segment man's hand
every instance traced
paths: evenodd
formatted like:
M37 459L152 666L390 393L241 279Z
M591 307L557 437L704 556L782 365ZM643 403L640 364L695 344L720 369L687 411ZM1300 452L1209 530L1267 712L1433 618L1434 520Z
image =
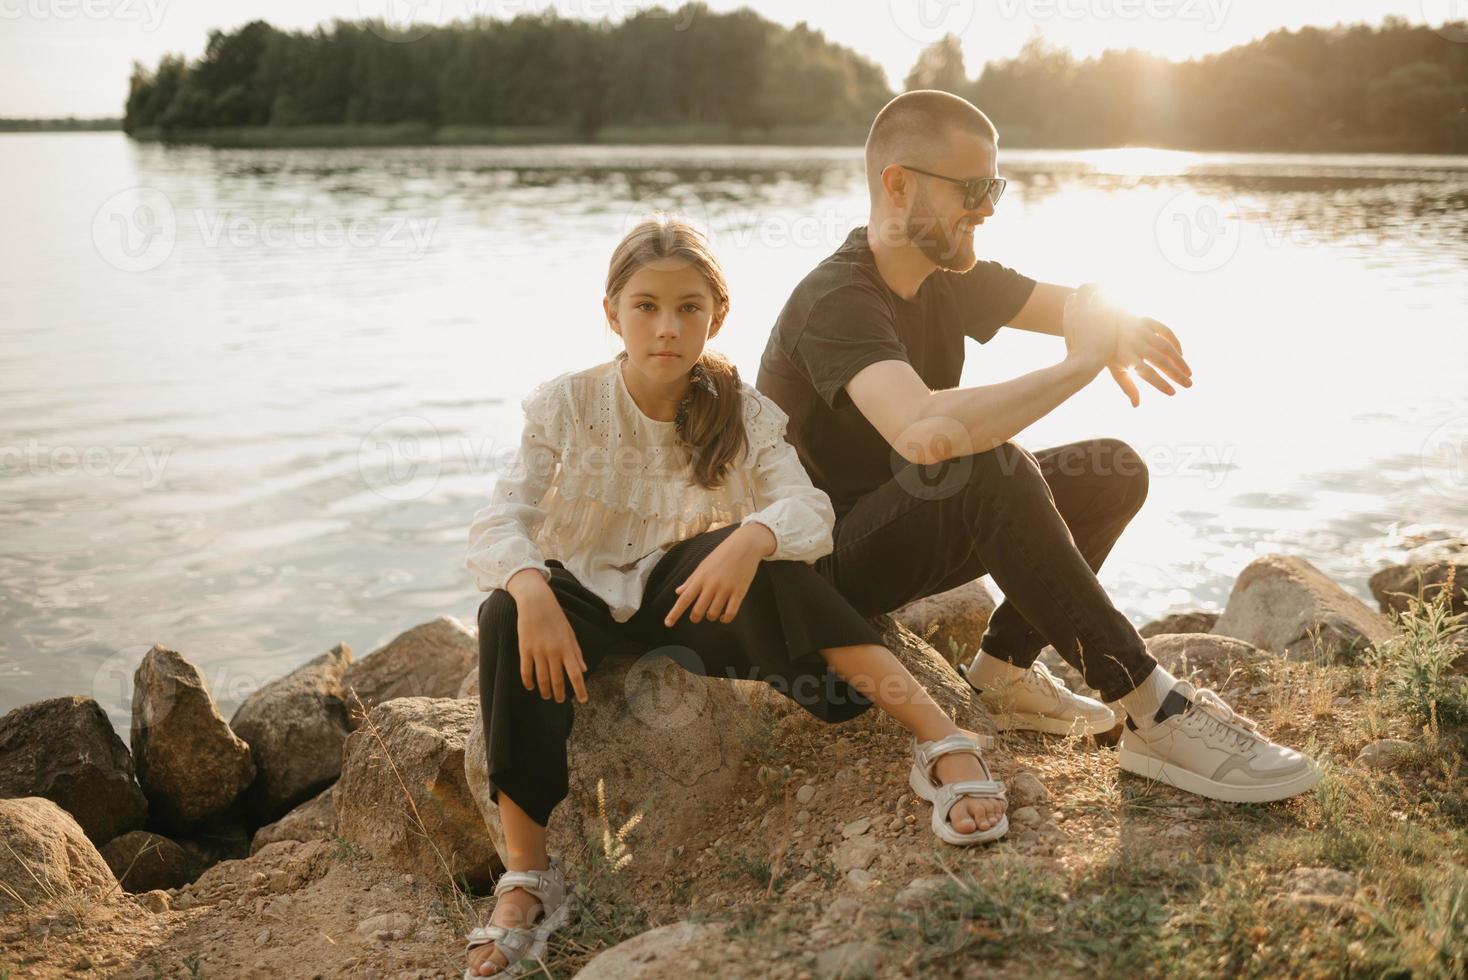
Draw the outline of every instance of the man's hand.
M1118 328L1116 356L1107 363L1107 368L1135 408L1140 404L1140 394L1136 384L1127 372L1129 368L1135 369L1137 375L1165 394L1171 396L1176 391L1158 372L1164 374L1183 387L1192 387L1191 368L1183 358L1180 343L1172 330L1155 319L1125 314Z
M679 596L665 619L665 626L672 627L690 605L689 621L696 623L707 617L711 620L727 623L734 619L763 558L774 552L777 542L773 533L762 524L751 522L730 535L711 552L685 581L675 588Z

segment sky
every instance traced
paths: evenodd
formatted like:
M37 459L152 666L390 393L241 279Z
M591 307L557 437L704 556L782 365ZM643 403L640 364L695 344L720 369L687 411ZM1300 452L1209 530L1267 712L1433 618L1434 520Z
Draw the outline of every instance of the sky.
M1034 34L1086 56L1111 48L1135 47L1179 60L1226 49L1281 28L1364 22L1376 24L1389 14L1432 25L1468 18L1468 0L708 0L715 11L751 7L770 20L790 25L801 21L878 62L896 91L922 48L948 31L961 37L970 76L987 61L1012 56ZM476 15L509 20L519 13L553 8L564 17L617 20L657 4L652 0L255 0L227 5L215 0L0 0L0 63L7 67L0 85L0 116L120 116L133 60L153 66L165 52L201 55L210 29L232 29L257 18L282 28L306 29L337 19L376 17L406 21L408 11L418 11L420 23L443 23Z

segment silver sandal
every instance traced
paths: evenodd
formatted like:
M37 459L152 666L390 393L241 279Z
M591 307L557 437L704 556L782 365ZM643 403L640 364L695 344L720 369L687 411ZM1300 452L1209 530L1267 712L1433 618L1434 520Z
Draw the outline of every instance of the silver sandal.
M909 784L915 793L933 804L932 830L939 839L949 844L962 845L992 841L1006 834L1009 828L1007 814L1001 814L994 827L965 834L956 831L948 821L948 813L959 797L970 796L982 799L995 799L1007 802L1005 783L993 779L980 750L992 746L993 738L986 736L974 736L959 732L936 740L920 743L913 739L914 761L910 771ZM938 757L961 752L971 753L978 759L987 779L982 780L968 780L934 786L930 775Z
M481 946L493 944L507 957L507 964L497 972L481 976L464 971L464 980L483 980L483 976L498 978L516 978L541 969L540 959L544 956L550 936L569 921L574 901L562 868L556 856L551 855L547 869L522 871L507 871L499 877L494 888L495 897L499 897L512 888L523 888L541 902L540 917L526 927L510 927L494 924L473 929L468 933L465 954ZM532 962L522 966L527 959Z

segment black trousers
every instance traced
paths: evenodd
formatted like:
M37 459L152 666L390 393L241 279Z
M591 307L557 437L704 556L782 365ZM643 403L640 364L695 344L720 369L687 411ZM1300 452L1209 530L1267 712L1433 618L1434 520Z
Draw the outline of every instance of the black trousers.
M764 681L823 721L839 722L858 716L872 704L829 667L818 651L832 647L881 643L881 635L810 564L793 561L762 561L739 610L731 622L691 622L686 610L671 628L663 622L678 598L675 590L738 525L729 525L694 536L673 546L653 568L638 612L624 624L614 621L606 602L587 589L558 561L550 560L550 585L575 634L590 673L610 655L656 653L671 658L694 674ZM574 695L567 680L565 702L542 698L537 687L526 691L521 678L517 608L511 593L497 588L488 594L479 607L480 699L487 746L491 799L503 790L533 819L543 826L569 789L566 744L574 722Z
M1146 496L1149 476L1144 461L1124 441L1097 438L1032 453L1012 443L931 465L910 464L894 454L894 479L861 498L837 518L834 551L815 565L865 616L877 615L990 574L1005 594L981 641L981 650L1021 667L1030 666L1048 641L1109 702L1133 690L1157 666L1135 628L1111 603L1095 574Z

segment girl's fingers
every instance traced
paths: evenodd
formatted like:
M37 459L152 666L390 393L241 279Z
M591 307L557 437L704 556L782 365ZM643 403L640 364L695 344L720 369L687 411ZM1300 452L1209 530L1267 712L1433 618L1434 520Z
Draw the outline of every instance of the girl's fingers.
M533 658L522 653L520 668L520 674L523 687L528 691L533 690L535 683Z
M694 605L690 613L690 622L701 622L708 612L709 607L717 597L713 588L704 588L698 600Z
M573 664L568 664L566 672L577 700L583 703L587 702L589 698L584 681L583 670L578 668Z
M721 620L726 623L732 622L736 616L741 605L744 594L743 592L736 592L730 598Z
M695 583L694 586L681 592L665 620L665 626L670 627L674 625L683 612L697 597L699 593L699 587ZM689 585L694 580L690 579L684 586Z
M550 679L551 672L550 666L543 656L538 655L535 662L537 679L540 694L543 699L549 699L552 694Z

